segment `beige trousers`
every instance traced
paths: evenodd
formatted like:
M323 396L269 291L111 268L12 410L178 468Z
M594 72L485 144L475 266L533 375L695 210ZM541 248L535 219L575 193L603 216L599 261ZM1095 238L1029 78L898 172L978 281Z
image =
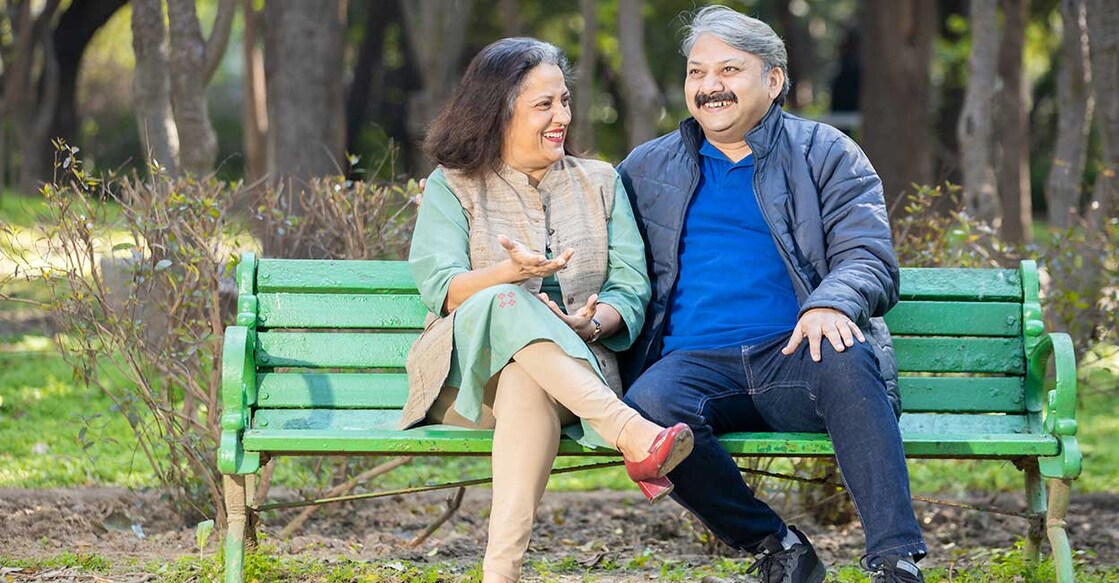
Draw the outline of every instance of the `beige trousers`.
M527 548L537 508L545 489L558 448L561 427L582 418L609 443L616 445L626 425L640 414L622 402L585 361L573 358L552 342L536 342L522 349L486 387L481 421L477 424L456 412L453 407L458 389L446 386L428 413L428 422L494 430L492 459L493 495L487 547L482 569L518 581L523 557Z

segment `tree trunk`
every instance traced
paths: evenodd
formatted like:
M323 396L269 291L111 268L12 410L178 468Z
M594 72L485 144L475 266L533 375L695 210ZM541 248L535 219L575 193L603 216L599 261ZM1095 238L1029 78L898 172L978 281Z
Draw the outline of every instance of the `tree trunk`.
M1057 84L1058 110L1058 121L1056 145L1046 189L1049 226L1064 229L1073 225L1073 218L1079 215L1080 196L1087 155L1088 139L1094 104L1090 89L1092 75L1089 54L1085 0L1061 0L1060 7L1064 28Z
M1001 90L997 96L1000 152L998 178L998 190L1002 205L1002 234L1004 239L1013 243L1023 243L1032 239L1032 208L1029 169L1029 143L1027 95L1027 83L1024 72L1024 59L1025 29L1027 24L1029 4L1028 0L1000 0L1004 16L1004 29L1001 38L998 64Z
M626 106L626 121L628 140L628 148L632 150L641 144L654 138L659 134L657 125L663 111L663 98L649 67L644 40L644 20L641 0L621 0L619 6L618 19L621 60L620 70L623 88L622 92Z
M126 4L128 0L75 0L61 16L53 32L54 44L59 70L58 100L54 110L50 134L51 138L61 138L69 143L76 143L79 126L76 107L77 80L81 61L85 51L94 35L120 8ZM53 154L53 149L48 145L47 154L49 159Z
M345 30L345 0L310 2L299 0L270 0L265 3L266 33L266 68L269 123L268 174L275 179L293 178L298 181L341 172L344 141L344 103L342 77L338 67L343 61L343 34Z
M59 0L49 0L37 13L33 12L32 2L23 2L8 8L11 43L3 57L4 104L0 111L5 119L11 119L19 151L19 190L24 193L33 193L48 174L49 158L43 156L43 150L48 141L49 124L58 93L58 70L50 30L51 22L59 6Z
M930 87L930 64L933 34L936 23L936 3L926 0L864 0L861 9L863 70L861 74L860 107L862 114L862 145L882 178L887 207L893 210L911 183L926 184L931 180L931 143L928 119Z
M811 105L814 99L813 74L815 70L814 44L803 14L794 14L792 0L778 0L776 8L788 53L788 75L791 82L791 88L786 107L798 110ZM807 6L806 2L797 4Z
M178 174L179 139L171 108L170 81L166 73L168 69L168 53L161 0L133 0L131 4L133 44L136 63L133 88L138 126L147 162L160 164L172 174Z
M367 118L373 96L374 78L381 65L387 23L393 20L395 16L386 13L398 11L396 2L389 2L381 6L366 6L366 16L362 41L354 68L346 104L346 148L348 152L356 152L356 141Z
M1100 157L1100 167L1095 184L1089 217L1097 224L1114 216L1119 206L1119 132L1119 13L1109 0L1090 0L1087 18L1090 41L1091 63L1098 117L1101 148Z
M431 167L419 148L428 123L435 118L457 80L459 62L465 45L466 33L473 7L473 0L400 0L409 47L416 63L416 70L421 77L422 87L408 98L408 128L415 153L413 160L421 174L426 174Z
M523 36L525 27L519 6L519 0L499 0L497 7L500 15L502 28L502 33L504 37L514 37Z
M972 35L972 47L968 62L969 71L963 110L957 125L963 181L965 207L971 216L994 225L998 224L1000 217L1000 206L994 170L994 92L997 70L999 37L997 5L992 1L972 1L969 8L969 19L972 30L985 32Z
M180 140L180 166L183 171L203 176L213 170L218 151L216 135L210 122L206 97L206 87L223 53L229 37L235 0L223 0L219 3L217 20L209 42L203 39L194 0L167 0L170 47L170 77L172 109Z
M573 117L573 137L578 147L589 153L594 150L595 144L594 127L591 112L593 107L595 90L595 72L598 59L597 42L597 34L598 26L595 0L581 0L580 4L583 23L580 48L580 54L575 80Z
M963 184L958 129L964 106L968 62L955 59L941 60L945 67L939 95L933 99L937 104L934 119L939 120L934 124L935 144L933 175L937 181L944 180L957 184ZM938 5L938 34L942 41L952 46L959 46L967 42L965 34L954 26L955 19L967 19L968 4L967 0L939 0ZM958 200L953 195L940 201L934 207L937 214L945 216L950 212L957 209Z
M263 52L258 41L261 24L261 14L253 9L253 0L243 0L244 27L242 48L245 65L245 74L243 80L245 97L243 103L242 115L243 121L243 147L245 151L245 175L246 183L253 184L266 175L268 120Z

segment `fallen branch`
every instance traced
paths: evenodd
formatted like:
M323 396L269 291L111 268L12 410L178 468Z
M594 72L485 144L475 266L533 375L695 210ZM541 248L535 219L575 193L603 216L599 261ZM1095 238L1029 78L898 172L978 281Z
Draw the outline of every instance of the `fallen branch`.
M413 460L413 456L403 456L389 461L360 474L333 488L326 493L327 497L341 496L350 491L360 483L370 480L408 463ZM302 526L318 508L317 506L308 506L279 533L280 538L288 538Z
M408 542L406 546L415 547L421 544L443 524L453 516L460 506L465 492L465 487L459 487L456 492L447 498L447 507L442 515L422 532Z

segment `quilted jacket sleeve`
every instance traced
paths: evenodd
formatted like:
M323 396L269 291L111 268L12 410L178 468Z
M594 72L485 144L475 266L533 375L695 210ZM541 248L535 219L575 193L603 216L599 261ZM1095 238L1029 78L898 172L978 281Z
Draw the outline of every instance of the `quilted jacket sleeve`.
M899 271L880 178L863 152L851 139L836 130L830 130L828 138L821 140L809 151L809 162L817 181L825 239L828 273L802 306L801 314L810 309L824 307L837 309L862 326L869 318L883 315L898 302Z

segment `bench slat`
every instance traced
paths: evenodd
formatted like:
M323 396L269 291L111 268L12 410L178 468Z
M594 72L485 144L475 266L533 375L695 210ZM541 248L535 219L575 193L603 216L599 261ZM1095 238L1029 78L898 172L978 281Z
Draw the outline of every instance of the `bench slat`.
M422 329L428 311L416 294L367 294L341 293L337 294L280 292L258 294L259 309L258 322L266 328ZM899 335L970 336L1015 336L1021 334L1021 305L1007 302L902 301L885 316L892 333Z
M258 322L266 328L333 328L352 329L361 328L384 329L422 329L428 311L417 295L405 294L376 295L372 294L262 293L258 295Z
M261 332L258 336L257 362L267 367L348 368L403 368L409 348L419 332L367 333L311 333Z
M365 334L361 333L298 333L264 332L258 335L258 362L269 367L345 368L403 368L409 347L419 333L408 332ZM909 372L964 372L1022 374L1024 370L1023 345L1019 338L925 337L894 337L899 370Z
M252 429L245 432L244 445L247 450L285 454L311 454L334 453L340 454L429 455L488 455L492 450L492 432L444 426L428 426L404 431L373 430L358 432L347 432L323 430L298 430ZM1060 451L1057 441L1050 435L1022 434L985 434L950 436L919 434L902 434L907 457L992 458L1013 458L1023 456L1055 455ZM834 451L826 434L787 433L738 433L724 435L719 441L730 454L742 456L834 455ZM569 439L562 439L558 450L563 455L618 455L611 450L588 449Z
M318 408L349 409L398 409L403 407L408 395L408 379L403 373L264 373L258 376L258 401L260 407L276 409L309 409ZM948 377L902 376L900 382L903 406L906 412L1000 412L1011 413L1024 411L1024 377Z
M256 293L292 291L307 293L417 293L407 261L346 261L324 260L260 259L257 268ZM905 268L901 268L901 299L925 300L1022 301L1022 290L1019 271L1010 269Z
M989 302L1009 301L1021 303L1023 295L1020 273L1016 270L1008 269L922 268L901 268L900 299L905 300L959 300Z
M959 302L937 301L901 301L884 317L893 335L962 336L1020 336L1022 331L1021 318L1022 309L1021 304L1006 302Z
M907 412L988 412L1021 413L1025 411L1024 377L951 377L901 376L899 380L903 410Z
M258 409L253 416L253 428L312 430L359 431L378 429L395 429L400 419L400 410L370 409ZM982 414L945 414L907 413L902 415L899 425L903 432L935 434L945 436L982 433L1003 434L1030 433L1029 417L1022 415Z
M260 259L257 266L256 293L295 291L307 293L418 293L410 270L406 261L387 261Z
M258 376L258 402L261 407L272 408L402 409L407 399L409 389L407 375L402 373L266 373Z
M1024 350L1022 338L921 337L908 337L894 336L893 341L899 370L906 372L998 373L1011 374L1023 374L1025 370Z

